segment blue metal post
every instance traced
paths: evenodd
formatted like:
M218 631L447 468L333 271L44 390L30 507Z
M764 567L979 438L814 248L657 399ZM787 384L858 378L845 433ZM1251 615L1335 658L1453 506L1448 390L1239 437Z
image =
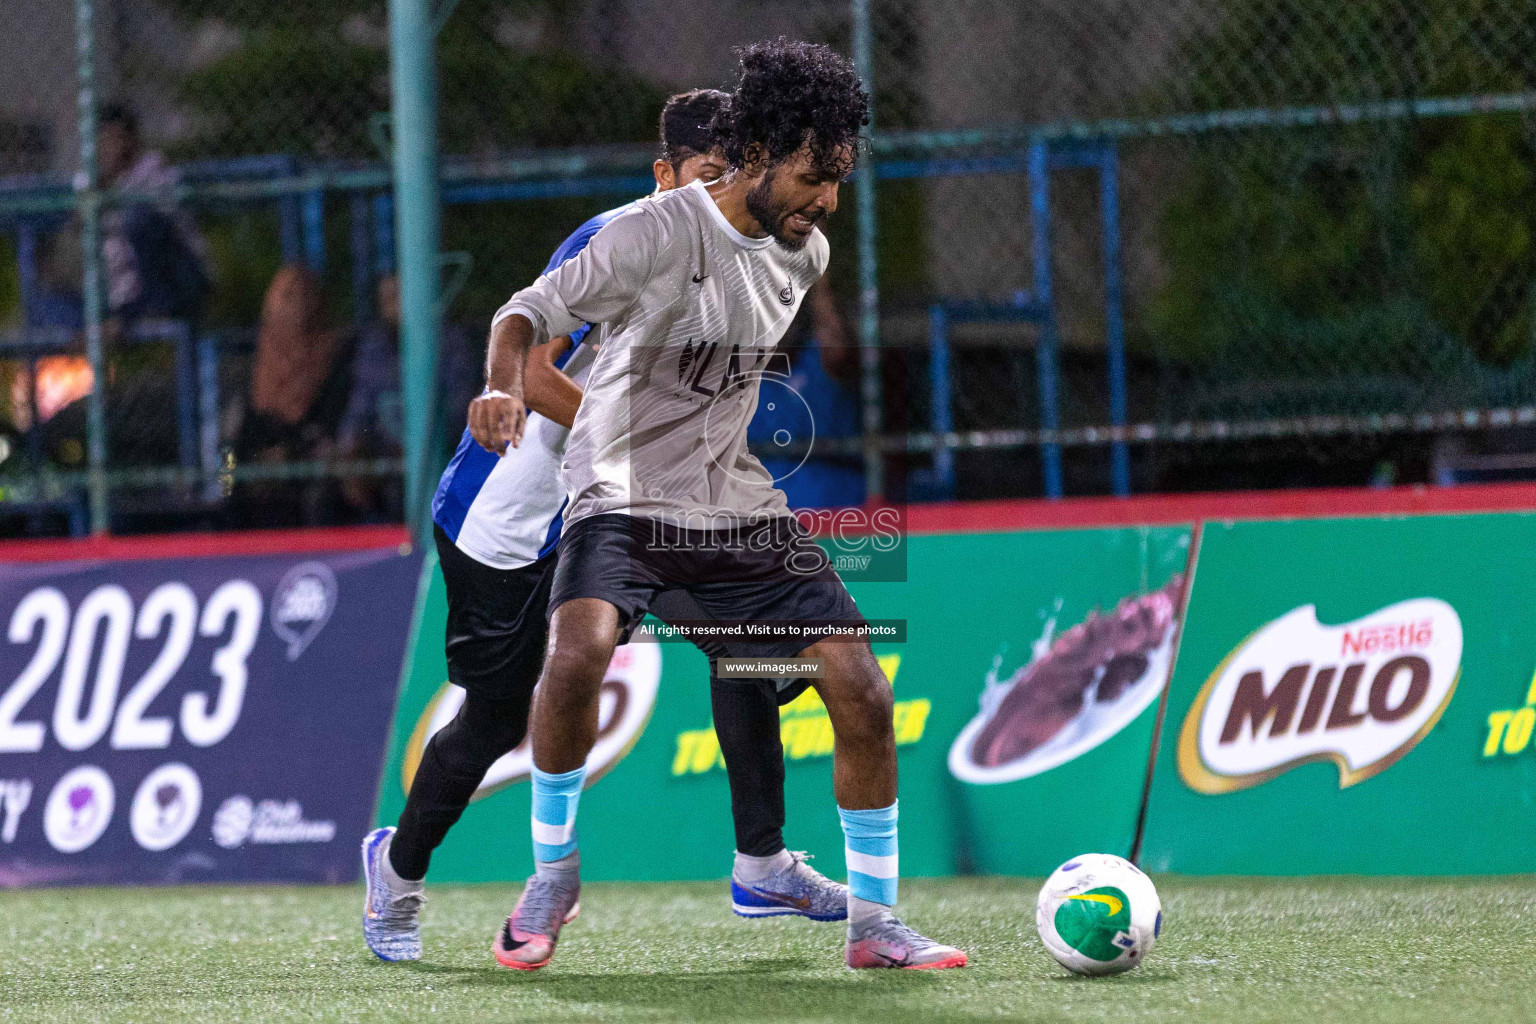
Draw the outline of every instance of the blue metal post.
M864 469L866 501L877 501L885 497L884 461L881 440L883 423L881 375L878 274L876 235L876 185L873 155L870 151L858 163L855 174L857 248L859 265L859 331ZM873 73L871 0L852 0L853 40L853 59L865 86L873 97L875 87ZM876 131L871 110L870 135Z
M34 303L38 286L37 257L37 230L35 225L29 222L24 222L19 225L17 233L17 251L19 295L23 326L34 326Z
M1122 300L1121 242L1118 196L1118 166L1117 149L1113 143L1103 143L1100 168L1105 292L1106 339L1109 380L1110 417L1112 425L1124 427L1127 421L1127 377ZM1112 443L1112 483L1115 496L1129 496L1131 487L1128 443L1121 440Z
M373 203L375 236L374 253L377 263L377 274L383 276L395 274L394 207L392 194L382 193L374 197Z
M372 307L373 260L371 252L372 233L371 210L367 195L356 191L351 197L349 205L350 237L350 256L353 298L353 320L360 323L371 319Z
M110 523L105 473L107 452L105 399L108 381L102 327L106 299L101 261L102 252L101 197L96 142L98 119L95 73L94 0L75 0L78 93L77 100L82 175L84 184L78 199L82 228L83 274L82 290L87 354L93 374L93 386L89 397L87 431L89 526L93 534L106 534Z
M437 380L441 214L438 177L434 22L430 0L389 0L397 260L401 295L401 356L405 427L404 442L406 516L425 540L430 524L427 479L432 468L430 411Z
M1056 357L1057 339L1051 275L1048 143L1038 139L1031 146L1029 153L1029 169L1032 227L1032 252L1035 299L1047 309L1037 345L1037 368L1042 430L1059 430L1058 388L1059 378ZM1063 486L1060 444L1051 442L1042 445L1041 452L1046 497L1055 501L1063 496Z
M933 469L936 483L945 497L952 497L955 483L954 454L945 438L954 428L950 371L950 351L948 337L948 313L943 303L935 303L930 308L930 333L931 422L936 441L933 457Z
M181 321L176 323L174 340L177 384L177 413L179 461L184 468L193 468L199 463L198 401L199 381L194 337L189 322Z
M211 503L220 497L221 485L218 479L221 452L220 421L219 355L216 337L204 335L197 340L197 362L200 428L199 437L199 459L204 478L203 497Z
M285 265L299 264L303 259L303 245L300 205L297 196L289 194L282 196L279 202L280 230L282 261Z
M302 214L305 262L316 275L324 273L326 257L324 233L324 193L318 190L304 193L302 204Z

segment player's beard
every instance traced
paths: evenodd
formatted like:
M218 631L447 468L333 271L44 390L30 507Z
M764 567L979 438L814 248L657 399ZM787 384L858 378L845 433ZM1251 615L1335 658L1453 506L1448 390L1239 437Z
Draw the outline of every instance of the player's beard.
M776 169L769 168L759 183L748 191L744 199L748 213L784 248L794 251L802 250L810 237L810 233L798 239L786 234L784 227L788 217L800 211L775 202L772 188L776 175ZM805 214L814 224L819 220L819 215Z

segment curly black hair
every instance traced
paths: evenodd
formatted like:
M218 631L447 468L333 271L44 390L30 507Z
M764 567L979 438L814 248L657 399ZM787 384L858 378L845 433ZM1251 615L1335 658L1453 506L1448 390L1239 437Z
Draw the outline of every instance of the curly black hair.
M673 95L667 101L660 117L660 134L662 145L662 158L677 170L689 156L708 153L715 144L713 133L713 120L729 102L729 94L713 89L697 89Z
M766 147L769 163L777 163L808 145L816 169L828 178L843 178L851 168L851 157L860 141L860 129L869 123L870 97L851 62L826 46L781 38L732 49L740 64L740 78L727 106L715 118L714 129L729 166L740 169L745 161L744 152L753 142Z

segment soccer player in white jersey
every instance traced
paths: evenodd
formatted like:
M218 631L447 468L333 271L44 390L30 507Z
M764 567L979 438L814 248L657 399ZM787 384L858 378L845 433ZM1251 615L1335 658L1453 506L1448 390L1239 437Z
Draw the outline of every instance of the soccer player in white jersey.
M520 744L526 733L530 697L539 673L547 630L546 609L565 497L558 480L559 460L593 356L585 324L535 350L528 367L529 434L522 446L499 458L477 445L467 429L433 499L434 531L449 604L446 649L450 680L468 692L456 717L428 741L397 827L375 829L362 843L367 893L363 935L371 950L387 961L421 958L420 910L431 854L458 820L491 764ZM847 888L824 877L784 845L783 759L777 706L804 690L803 682L778 690L749 681L723 681L711 676L712 707L730 784L738 847L731 877L734 912L747 917L794 915L827 922L846 918ZM715 90L696 90L671 97L661 118L662 155L652 166L658 191L717 180L726 167L713 142L711 121L728 96ZM548 263L551 271L581 251L598 231L628 206L598 214L566 239ZM698 617L684 595L672 592L661 602L677 616ZM705 651L713 657L732 652L722 645Z
M575 821L588 755L596 739L599 689L609 658L664 590L686 590L709 620L777 630L768 641L736 641L743 654L819 659L823 674L814 681L834 728L834 784L849 870L847 966L942 969L966 964L965 953L921 936L893 915L897 892L897 785L891 690L866 640L809 639L830 627L864 621L826 557L799 526L767 471L746 451L746 429L757 403L759 379L806 292L826 270L830 248L817 223L836 209L839 182L852 169L869 98L850 63L826 47L782 40L741 49L741 79L716 124L730 172L711 188L700 182L638 202L599 231L584 251L513 296L492 321L487 392L470 405L469 424L476 441L498 454L521 442L526 426L521 374L529 346L593 322L601 342L566 449L563 473L570 500L550 597L551 624L544 668L530 717L534 764L532 825L536 871L492 945L504 966L531 970L547 964L580 891Z

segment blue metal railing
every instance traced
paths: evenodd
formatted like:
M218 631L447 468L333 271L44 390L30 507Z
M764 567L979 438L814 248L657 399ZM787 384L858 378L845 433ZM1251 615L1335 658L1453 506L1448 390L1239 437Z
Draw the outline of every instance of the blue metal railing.
M899 170L914 177L951 172L989 173L1016 169L1021 158L1030 182L1032 288L1006 303L940 301L930 307L929 336L933 434L939 439L934 450L934 485L942 495L954 493L953 451L946 439L954 434L950 326L970 322L1037 324L1036 360L1040 429L1047 438L1060 430L1060 372L1058 362L1059 335L1051 269L1050 173L1059 169L1090 168L1099 171L1106 307L1106 339L1110 425L1124 428L1128 412L1120 256L1120 225L1118 201L1118 155L1113 141L1035 141L1026 154L975 161L910 161L900 163ZM1041 445L1044 488L1047 498L1058 499L1065 495L1060 443L1046 442ZM1129 450L1124 438L1112 441L1112 490L1118 497L1130 494Z

